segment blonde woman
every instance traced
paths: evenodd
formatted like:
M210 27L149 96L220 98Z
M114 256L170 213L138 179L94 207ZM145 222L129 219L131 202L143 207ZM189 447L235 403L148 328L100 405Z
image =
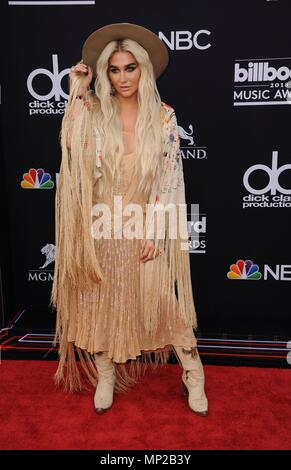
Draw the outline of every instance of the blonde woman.
M204 374L193 329L198 328L192 293L189 258L184 179L176 116L173 108L162 101L155 82L169 63L166 45L152 32L141 26L128 23L119 23L102 27L90 35L83 46L82 61L71 68L69 98L62 123L61 136L62 160L56 198L56 259L51 301L57 312L55 346L59 341L59 365L55 377L57 383L72 391L80 390L90 383L95 387L94 406L97 413L103 413L113 405L114 392L128 391L149 366L156 367L166 364L172 350L183 369L182 382L190 409L199 415L207 416L208 404L204 389ZM158 229L157 214L165 216L162 229ZM89 89L94 76L94 90Z

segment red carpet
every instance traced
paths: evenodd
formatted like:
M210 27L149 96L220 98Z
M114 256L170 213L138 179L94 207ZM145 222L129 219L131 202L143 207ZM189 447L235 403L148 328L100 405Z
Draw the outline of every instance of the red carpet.
M188 409L186 398L181 395L181 368L177 365L168 365L158 371L147 374L138 385L126 395L116 395L112 409L103 415L97 415L92 407L93 391L76 394L68 394L56 389L52 381L52 376L57 363L49 361L2 361L0 368L0 414L1 426L0 449L104 449L109 450L132 449L230 449L291 449L291 414L290 369L269 369L245 367L205 366L207 384L206 389L209 401L209 416L205 418L197 416Z

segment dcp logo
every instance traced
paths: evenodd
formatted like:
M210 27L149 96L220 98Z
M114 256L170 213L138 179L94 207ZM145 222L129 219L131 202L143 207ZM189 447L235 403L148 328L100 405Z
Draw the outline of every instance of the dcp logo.
M266 165L260 164L254 165L249 168L245 173L243 178L243 182L245 187L250 193L255 194L264 194L270 191L270 195L275 195L277 191L283 194L291 194L291 189L283 188L279 183L279 176L285 171L291 169L291 164L286 164L278 168L278 151L272 151L272 166L271 168ZM252 187L249 182L249 178L252 173L257 170L261 170L268 174L269 178L269 182L265 187L261 189L257 189Z
M28 77L27 82L27 87L29 92L35 99L40 100L49 100L54 97L56 101L60 101L61 98L68 99L68 95L62 90L61 86L61 82L64 76L70 74L70 69L68 68L60 72L59 73L58 58L57 54L53 54L52 59L53 71L43 68L39 68L32 71ZM33 87L33 80L40 75L45 75L49 77L51 81L51 89L48 94L41 95L36 92Z

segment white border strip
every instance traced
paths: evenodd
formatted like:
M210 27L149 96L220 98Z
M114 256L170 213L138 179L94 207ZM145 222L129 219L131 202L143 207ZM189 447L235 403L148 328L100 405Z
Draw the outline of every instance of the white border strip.
M204 341L209 341L228 342L235 342L242 343L247 342L266 343L274 343L279 344L277 343L286 344L288 343L284 341L280 341L272 340L274 341L268 340L244 339L232 339L214 338L201 338L201 340L198 336L198 342L199 340Z
M256 59L252 58L248 59L235 59L235 61L258 61L262 60L260 61L272 60L276 60L291 59L291 57L278 57L274 58L261 58L257 59L256 57Z
M8 5L11 6L36 6L34 5L41 6L62 5L95 5L95 0L59 0L29 1L28 0L24 1L20 1L14 0L16 1L8 1Z
M227 349L246 350L279 351L286 351L286 346L282 348L262 347L257 347L245 345L238 346L234 345L230 346L222 345L215 345L199 344L199 348L204 349L208 348L211 349ZM210 338L205 338L201 341L210 341L208 342L214 341L223 342L252 343L270 343L270 344L274 343L278 344L287 345L287 342L283 341L278 341L258 340L252 339L254 340L238 340L232 339ZM18 343L52 343L48 340L38 340L37 337L40 336L54 337L54 334L26 333L22 338L18 339ZM36 340L29 339L27 338L34 336ZM199 343L199 337L198 340Z
M276 351L285 351L286 353L286 347L284 348L261 347L241 346L226 346L220 345L222 346L212 345L200 345L198 340L198 349L204 348L211 349L209 348L216 349L220 349L225 350L223 349L240 350L257 350Z
M290 105L291 103L288 101L284 101L280 102L276 101L271 101L267 102L247 102L233 103L233 106L249 106L270 105Z

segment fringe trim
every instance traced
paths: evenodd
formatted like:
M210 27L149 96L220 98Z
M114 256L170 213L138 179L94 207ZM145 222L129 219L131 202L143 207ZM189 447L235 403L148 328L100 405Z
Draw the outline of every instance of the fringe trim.
M75 100L81 79L77 79L72 85L67 106L63 117L60 138L62 156L58 186L55 199L55 233L56 251L54 277L50 300L50 305L59 310L62 317L66 315L67 301L66 295L61 294L68 279L72 286L88 290L94 283L100 283L104 278L95 249L94 242L91 232L92 216L93 186L95 179L95 161L96 143L94 137L92 114L90 108L84 105L83 110L74 118L72 114ZM67 135L71 127L71 149L67 148ZM60 321L64 321L64 317Z
M56 385L63 385L66 390L73 391L83 390L86 384L97 385L98 374L92 355L68 342L68 331L73 321L78 323L78 313L72 321L72 314L76 309L76 294L78 289L93 293L97 283L106 282L100 267L91 231L92 209L96 146L91 111L85 105L82 112L72 121L70 115L79 86L78 79L72 86L62 125L61 136L62 160L55 203L56 225L55 237L56 245L56 254L54 276L50 304L57 309L56 331L54 343L54 347L58 339L60 343L59 353L60 361L55 377ZM161 256L141 266L141 297L142 313L141 317L147 334L154 334L161 320L161 312L166 310L166 323L171 322L175 316L184 321L185 325L197 328L197 320L192 294L189 254L188 250L181 250L181 241L187 242L186 225L186 213L181 221L184 228L185 238L170 239L168 228L164 239L158 239L154 229L153 219L149 221L149 227L155 241L156 250L154 256L158 250L162 252ZM159 188L160 202L166 205L173 202L176 206L185 203L185 194L182 159L179 147L178 129L175 115L170 109L168 117L167 139L163 174L160 185L154 184L149 203L156 202L156 187ZM144 352L134 360L130 360L125 363L116 363L116 392L126 391L137 382L149 367L153 368L167 363L170 347L160 351ZM72 137L71 150L67 148L66 137L72 124ZM76 362L76 353L79 358L79 366Z
M89 354L87 351L75 346L73 342L67 344L66 357L61 357L57 370L54 376L55 384L66 391L72 392L78 392L89 389L88 384L96 388L98 381L98 372L95 364L94 355ZM173 345L168 345L163 348L153 351L142 351L140 356L137 356L136 359L130 359L125 363L113 363L115 367L116 379L114 391L117 393L125 393L138 383L148 370L153 371L168 363L171 352L175 352ZM76 360L78 357L79 361Z

